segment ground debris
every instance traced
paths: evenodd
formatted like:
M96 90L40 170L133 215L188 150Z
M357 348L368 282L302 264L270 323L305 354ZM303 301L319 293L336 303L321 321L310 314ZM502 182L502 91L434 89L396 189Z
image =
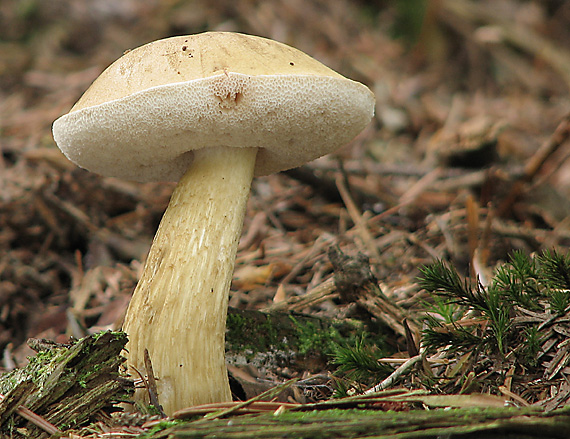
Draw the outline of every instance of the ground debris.
M463 278L476 276L482 281L517 249L529 255L550 248L565 252L570 247L570 178L568 130L570 67L570 2L532 0L421 0L408 7L402 2L356 2L349 0L275 0L236 2L232 0L144 0L119 2L59 0L55 2L4 0L0 1L0 334L3 371L23 366L33 351L25 342L29 337L65 343L71 335L78 339L103 329L118 330L144 258L173 188L171 183L136 184L98 176L76 167L59 152L51 136L51 123L69 110L94 79L126 50L160 38L209 30L230 30L273 38L299 48L344 75L368 85L376 96L376 119L349 146L298 169L253 180L229 304L239 311L283 311L371 325L379 322L395 354L372 359L395 368L414 358L421 359L422 376L417 362L391 384L417 389L433 378L426 371L449 370L459 388L493 373L488 362L477 363L463 356L451 365L437 356L416 355L427 296L417 283L421 267L441 259L455 266ZM560 317L545 325L539 369L531 378L528 370L517 366L512 373L528 377L526 387L516 386L507 366L500 392L517 404L536 403L549 411L568 403L570 395L569 323ZM95 427L81 432L81 437L130 437L143 432L144 419L109 417L100 410ZM262 372L250 363L239 368L244 378L262 382L252 393L304 373L283 362ZM21 421L16 403L39 391L24 381L1 405L0 420ZM330 397L334 367L320 354L318 375L323 381L305 386L321 398ZM358 274L339 288L337 282L342 270L328 255L333 246L345 255L341 260ZM514 326L549 320L547 313L516 314ZM289 395L299 403L306 390ZM315 325L316 342L326 331ZM381 355L375 340L372 353ZM45 346L34 345L43 357Z

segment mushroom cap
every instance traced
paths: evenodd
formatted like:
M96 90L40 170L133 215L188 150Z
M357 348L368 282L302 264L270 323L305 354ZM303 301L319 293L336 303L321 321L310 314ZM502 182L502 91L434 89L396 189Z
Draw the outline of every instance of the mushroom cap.
M345 78L297 49L265 38L228 32L208 32L196 35L173 37L153 42L128 52L105 70L93 83L69 112L54 122L53 133L56 143L68 158L79 166L102 175L140 181L178 181L193 160L192 150L209 147L259 147L254 175L265 175L298 166L333 151L351 140L370 122L374 111L374 96L366 86Z

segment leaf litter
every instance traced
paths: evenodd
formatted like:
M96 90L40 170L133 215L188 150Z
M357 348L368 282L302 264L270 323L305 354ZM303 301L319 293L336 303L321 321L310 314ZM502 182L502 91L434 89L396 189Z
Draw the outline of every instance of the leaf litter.
M406 13L392 5L372 6L366 2L278 0L259 2L200 1L74 2L25 2L6 0L0 5L0 240L0 343L5 371L24 366L33 352L25 342L29 337L63 342L102 330L118 329L149 246L173 188L172 184L138 184L100 177L75 167L59 153L51 136L51 122L68 109L104 68L128 49L165 36L211 29L246 32L274 38L300 48L345 75L368 84L377 97L376 121L349 145L300 169L254 180L229 304L238 309L297 311L323 317L373 320L383 325L397 354L392 359L406 361L418 346L428 294L418 284L419 268L440 259L451 262L463 277L485 279L516 250L529 254L551 248L564 253L569 244L570 178L568 160L569 9L563 4L507 0L500 2L445 1L432 3L420 27L406 26ZM547 355L545 381L527 383L524 393L516 387L506 365L504 383L493 394L517 404L548 402L549 410L565 404L568 394L568 348L561 337L569 333L567 321L560 320L541 343ZM350 294L337 287L339 268L331 261L329 249L335 246L353 263L365 255L371 276L367 288L357 288ZM412 389L423 388L418 370L437 372L436 361L446 360L442 352L432 357L425 356L392 385ZM527 312L516 319L549 319L547 314ZM458 358L457 368L465 367L469 358Z

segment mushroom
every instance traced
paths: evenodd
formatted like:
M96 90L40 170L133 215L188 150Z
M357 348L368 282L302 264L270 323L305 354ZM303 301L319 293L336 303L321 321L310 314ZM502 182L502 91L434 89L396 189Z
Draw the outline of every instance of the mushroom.
M141 277L128 308L123 329L129 336L127 359L131 368L144 371L144 350L148 350L156 377L160 401L167 414L191 405L231 400L224 354L225 325L230 284L252 178L295 167L333 151L347 143L368 125L374 113L374 96L366 86L346 78L292 47L265 38L229 32L209 32L195 35L173 37L153 42L126 53L101 74L68 113L53 122L53 136L58 146L71 161L88 170L103 175L138 181L178 181L154 239Z

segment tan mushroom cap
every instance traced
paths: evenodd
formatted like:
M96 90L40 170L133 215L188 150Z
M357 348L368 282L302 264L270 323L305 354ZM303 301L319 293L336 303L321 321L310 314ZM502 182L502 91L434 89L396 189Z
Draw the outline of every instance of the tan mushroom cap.
M57 144L69 159L78 165L99 174L140 181L178 180L192 162L192 150L208 147L259 147L254 175L264 175L295 167L333 151L351 140L371 121L374 109L374 96L366 86L345 78L307 55L289 46L264 38L235 33L209 32L195 35L175 37L157 41L128 52L104 71L68 113L54 122L53 133Z

